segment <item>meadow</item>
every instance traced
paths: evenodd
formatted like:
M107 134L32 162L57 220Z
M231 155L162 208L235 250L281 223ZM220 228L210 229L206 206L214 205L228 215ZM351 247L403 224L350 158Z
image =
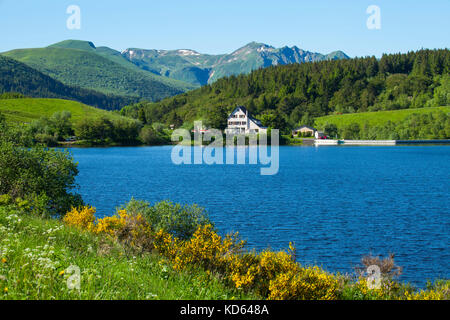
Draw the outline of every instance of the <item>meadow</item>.
M141 254L131 251L109 238L103 237L65 225L59 220L34 217L20 209L0 205L0 300L43 299L88 299L103 300L118 299L133 300L137 299L154 300L197 299L202 300L258 299L258 296L225 286L221 281L204 270L193 266L190 270L176 271L160 255L149 253ZM67 269L71 266L78 266L81 271L80 289L69 289L67 283L72 275Z
M72 114L72 120L76 122L84 118L88 118L93 119L103 117L108 118L112 120L117 119L122 119L125 118L117 114L89 106L75 101L59 99L37 98L23 98L19 99L4 99L0 100L0 111L5 117L7 122L12 123L29 123L44 116L51 117L55 112L68 111Z
M370 126L378 126L383 125L389 121L396 123L401 121L413 114L427 114L442 111L446 113L450 113L450 106L443 106L441 107L434 107L410 109L404 109L387 111L367 112L356 113L336 115L331 115L320 117L315 119L315 126L318 128L322 128L327 124L334 124L338 127L343 127L348 126L353 123L357 123L362 128L366 123Z

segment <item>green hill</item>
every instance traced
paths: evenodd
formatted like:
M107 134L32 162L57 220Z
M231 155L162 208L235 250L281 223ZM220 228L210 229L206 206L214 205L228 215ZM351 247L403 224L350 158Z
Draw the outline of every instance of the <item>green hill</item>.
M401 122L409 116L413 114L424 114L433 113L438 111L442 111L446 113L450 113L450 106L443 107L435 107L411 109L407 109L387 111L369 112L338 115L332 115L321 117L315 119L315 126L318 128L323 128L327 124L335 124L338 128L340 127L347 126L353 123L356 123L362 127L366 124L370 126L378 126L383 125L387 122L390 121L394 123Z
M119 109L125 105L138 100L136 98L128 97L124 97L113 95L109 95L92 90L68 86L18 61L0 55L0 93L17 92L29 97L44 98L59 98L79 101L86 104L104 109Z
M66 40L51 45L47 47L63 48L70 49L77 49L81 50L94 51L96 50L96 46L92 42L88 41L72 40Z
M170 124L182 122L189 123L198 119L203 119L216 128L225 128L228 114L237 105L245 105L251 114L261 120L264 126L280 129L286 134L298 125L314 125L314 119L332 114L340 114L395 110L407 110L427 107L450 106L450 49L439 50L423 50L401 54L393 54L385 55L380 59L372 57L336 60L274 66L254 71L248 75L233 76L222 78L211 84L178 96L168 98L156 103L139 103L122 109L122 114L144 120L148 123L159 122Z
M73 121L77 121L83 118L97 118L103 116L112 119L124 118L117 114L96 108L77 102L68 100L40 98L25 98L23 99L10 99L0 100L0 113L5 116L7 122L14 123L29 123L43 116L51 117L55 112L62 111L67 111L71 112Z
M108 94L113 94L143 98L154 101L181 93L195 87L183 82L162 77L140 69L124 58L118 52L108 48L96 48L91 42L75 41L68 41L45 48L15 50L3 53L3 55L17 60L67 85L91 89Z

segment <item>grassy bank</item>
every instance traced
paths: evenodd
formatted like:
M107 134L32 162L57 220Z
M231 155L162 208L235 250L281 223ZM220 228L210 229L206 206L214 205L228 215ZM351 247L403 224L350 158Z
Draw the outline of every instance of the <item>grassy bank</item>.
M56 112L67 111L71 113L73 122L77 122L84 118L89 118L93 119L103 117L113 120L124 119L124 117L114 113L96 108L74 101L59 99L31 98L24 98L22 99L4 99L0 100L0 112L4 115L7 122L12 123L30 123L34 120L37 120L43 116L50 117Z
M19 208L8 206L0 206L0 299L144 299L257 299L257 296L225 286L220 279L201 269L193 267L182 272L174 270L169 262L159 255L150 253L140 254L133 252L111 239L64 225L60 220L46 219L31 216ZM67 285L67 281L71 275L66 270L71 265L80 267L81 275L80 290L70 290Z

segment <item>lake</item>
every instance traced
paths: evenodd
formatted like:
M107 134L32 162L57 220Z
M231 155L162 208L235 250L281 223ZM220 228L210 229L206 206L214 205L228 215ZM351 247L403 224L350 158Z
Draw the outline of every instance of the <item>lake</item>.
M117 206L124 204L133 197L153 203L167 199L184 204L196 203L205 208L222 234L237 230L252 248L261 249L269 247L273 249L287 248L290 241L294 242L297 248L298 261L304 264L317 264L332 272L352 272L362 256L370 253L385 255L395 253L396 263L404 268L401 280L423 287L428 279L449 278L450 253L449 249L450 211L450 146L352 147L280 147L280 166L278 175L262 176L258 165L174 165L171 160L172 146L159 147L101 148L71 149L80 171L77 181L80 186L79 191L87 203L96 207L99 215L111 215Z

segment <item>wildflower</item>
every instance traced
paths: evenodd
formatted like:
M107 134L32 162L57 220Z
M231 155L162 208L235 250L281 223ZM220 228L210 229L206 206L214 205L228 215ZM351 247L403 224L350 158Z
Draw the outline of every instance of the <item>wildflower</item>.
M7 261L7 259L3 258L2 258L1 262L4 263L8 262Z
M5 292L3 293L8 293L8 288L6 286L3 291Z
M64 270L59 272L59 276L63 276L65 272Z
M93 226L95 219L95 215L96 209L91 207L83 207L79 209L74 208L64 216L63 220L66 224L80 228L85 230L89 230L93 228Z

